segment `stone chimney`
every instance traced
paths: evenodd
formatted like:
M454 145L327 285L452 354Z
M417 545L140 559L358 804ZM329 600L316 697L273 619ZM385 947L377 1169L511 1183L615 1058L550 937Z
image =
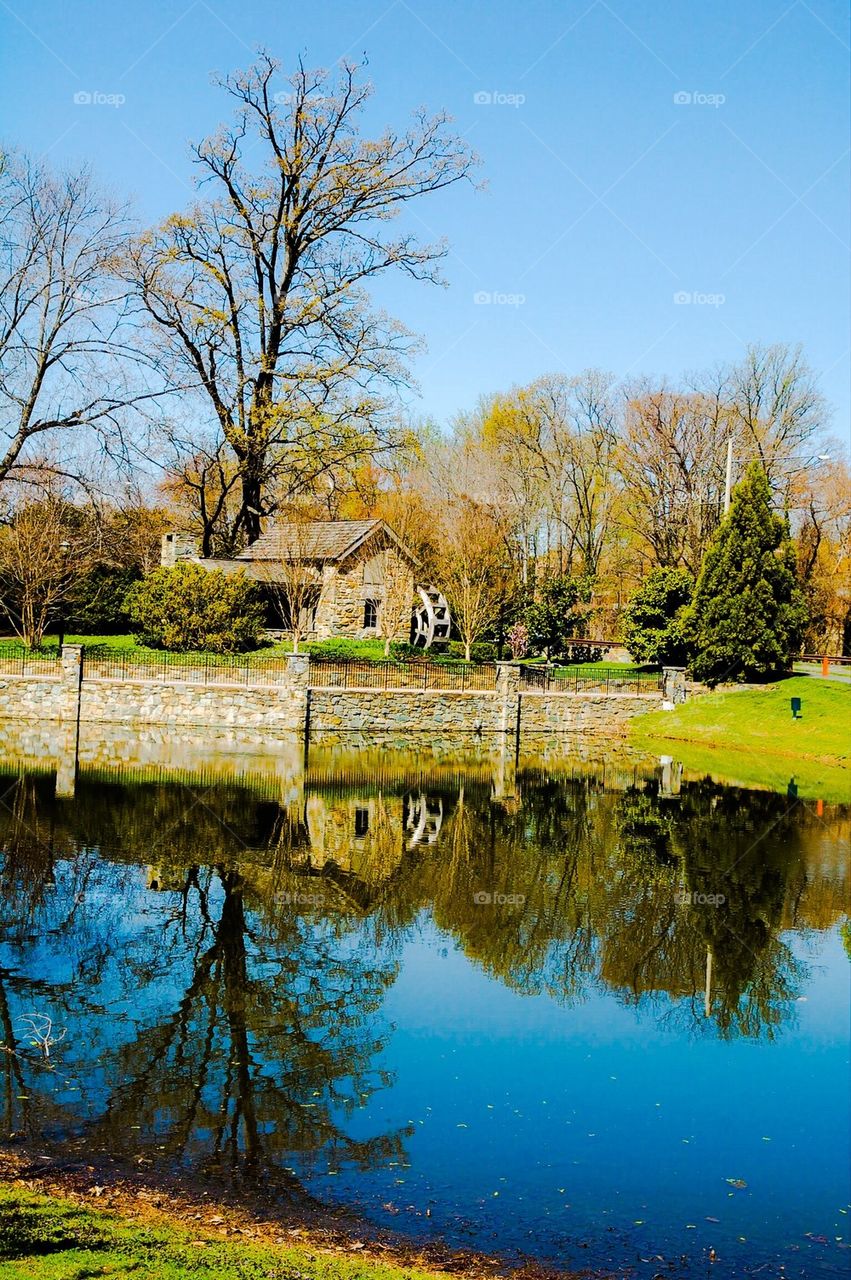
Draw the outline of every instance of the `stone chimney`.
M161 567L171 568L180 563L198 559L198 545L197 540L193 535L177 531L172 531L163 535L161 542Z

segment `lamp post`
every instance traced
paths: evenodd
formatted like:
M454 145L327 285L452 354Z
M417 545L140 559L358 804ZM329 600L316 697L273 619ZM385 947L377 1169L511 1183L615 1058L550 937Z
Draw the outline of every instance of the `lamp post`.
M59 546L61 558L62 580L62 589L60 598L59 625L59 647L60 653L64 645L66 621L66 606L65 593L67 588L65 579L67 575L68 557L70 550L70 542L64 539Z
M733 466L734 461L733 454L733 441L731 435L727 441L725 490L723 513L726 517L729 511L731 502ZM787 455L786 461L802 461L804 466L809 466L815 463L825 463L832 460L830 453L805 457L801 455Z

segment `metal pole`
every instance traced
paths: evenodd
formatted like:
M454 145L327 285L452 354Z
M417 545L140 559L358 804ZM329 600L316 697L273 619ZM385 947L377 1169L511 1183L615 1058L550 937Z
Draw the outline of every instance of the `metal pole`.
M730 508L732 483L733 454L733 446L732 437L729 435L727 443L725 492L724 505L723 511L725 516L728 514Z

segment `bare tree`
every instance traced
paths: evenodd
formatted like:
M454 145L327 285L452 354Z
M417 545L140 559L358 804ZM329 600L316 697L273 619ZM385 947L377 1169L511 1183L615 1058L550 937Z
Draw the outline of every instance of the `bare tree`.
M786 495L791 482L807 465L826 426L828 414L827 404L818 387L816 375L806 360L801 347L776 344L770 346L750 345L742 359L727 370L716 370L710 386L728 408L731 434L737 447L737 457L743 465L758 459L774 490Z
M694 392L688 393L644 381L627 389L625 430L618 461L626 492L623 520L642 540L652 562L663 566L684 567L696 576L707 544L721 518L723 504L725 447L730 417L718 411L717 401Z
M509 573L505 526L493 511L464 497L459 497L447 503L435 568L436 580L447 596L454 621L464 645L466 661L470 660L472 646L485 630L497 622L506 594L506 581Z
M134 247L131 269L137 292L180 377L191 379L212 417L238 479L239 500L235 514L208 511L207 540L216 528L226 548L258 538L264 518L332 461L366 455L393 441L381 416L386 390L403 380L409 335L371 307L364 287L381 274L395 269L418 279L432 279L445 246L420 244L411 233L387 234L389 223L409 203L467 177L473 161L467 146L448 131L446 116L417 115L408 131L363 139L357 121L371 92L347 65L334 78L298 68L287 93L274 92L279 64L264 52L250 69L228 77L222 85L237 104L236 120L193 148L212 198L168 220ZM265 161L258 173L250 170L247 157L260 145Z
M158 393L140 376L148 361L135 333L127 291L116 279L117 261L125 249L130 229L127 211L97 190L87 170L57 175L26 159L8 155L0 159L0 485L9 480L44 482L46 476L80 478L81 460L76 450L91 450L93 435L103 457L124 460L127 452L126 429L130 410L141 411L153 405Z
M383 551L383 588L378 617L379 631L384 640L384 656L389 658L392 642L400 638L409 639L413 604L414 574L413 568L408 559L397 551L391 541ZM422 518L422 512L416 504L404 501L401 494L395 494L395 501L383 503L393 508L393 519L388 522L399 541L407 550L415 537L415 527Z
M294 653L298 653L300 643L313 627L313 620L323 592L325 555L322 549L322 527L304 513L298 512L282 519L269 536L268 559L253 561L254 572L275 604L291 635Z
M77 576L90 567L99 539L97 531L90 520L81 519L79 512L61 499L50 496L45 501L31 501L20 506L9 523L0 528L0 606L17 634L29 648L39 648L49 626L60 617L71 587Z

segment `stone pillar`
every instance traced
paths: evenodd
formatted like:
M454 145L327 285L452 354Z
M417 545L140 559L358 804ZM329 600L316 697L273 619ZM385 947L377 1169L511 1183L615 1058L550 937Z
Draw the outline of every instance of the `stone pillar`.
M63 644L60 656L60 675L63 685L63 702L61 718L76 724L79 720L80 712L80 697L82 674L83 649L81 645Z
M287 686L293 697L293 726L300 725L300 732L307 734L309 730L309 678L310 658L308 653L287 654Z
M681 667L668 667L663 668L662 676L663 680L663 699L675 706L686 701L685 669Z
M500 716L500 729L502 733L515 732L520 684L520 673L519 668L515 663L499 662L496 665L496 692L501 697Z

